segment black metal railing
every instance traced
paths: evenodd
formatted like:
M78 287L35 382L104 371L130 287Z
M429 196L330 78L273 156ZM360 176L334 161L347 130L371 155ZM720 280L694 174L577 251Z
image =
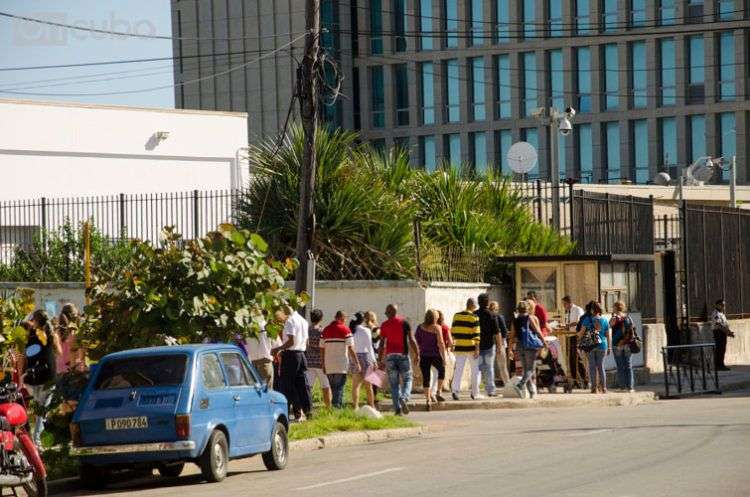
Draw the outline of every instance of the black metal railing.
M662 347L662 354L664 369L665 398L673 398L690 395L713 393L721 393L718 372L714 363L715 343L701 343L699 344L668 346Z

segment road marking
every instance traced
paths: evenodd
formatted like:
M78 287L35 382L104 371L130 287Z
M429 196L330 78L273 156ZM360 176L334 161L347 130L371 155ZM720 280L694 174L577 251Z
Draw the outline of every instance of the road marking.
M390 468L379 471L342 479L325 482L303 487L296 488L297 491L304 490L309 490L323 487L337 484L344 483L381 475L384 474L401 471L405 469L404 467L398 467L394 468Z
M569 437L584 436L586 436L594 434L604 433L612 431L611 429L595 429L597 430L592 430L578 431L568 434Z

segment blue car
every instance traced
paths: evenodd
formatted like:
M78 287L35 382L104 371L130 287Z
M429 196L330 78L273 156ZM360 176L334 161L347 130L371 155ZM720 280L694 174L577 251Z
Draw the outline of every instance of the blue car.
M226 478L229 460L261 454L265 465L269 470L284 469L288 458L288 408L286 398L280 393L270 390L238 347L231 345L189 345L138 349L108 355L95 367L80 400L71 425L73 444L72 454L80 458L80 478L86 488L102 488L110 472L125 469L157 469L163 477L177 477L188 462L198 464L206 481L217 482Z

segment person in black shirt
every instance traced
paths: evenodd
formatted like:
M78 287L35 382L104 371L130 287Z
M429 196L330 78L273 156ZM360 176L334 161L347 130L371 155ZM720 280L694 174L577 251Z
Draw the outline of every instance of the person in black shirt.
M505 321L500 311L500 307L498 301L491 301L489 305L489 309L496 317L502 338L500 343L497 348L496 363L496 380L498 375L503 384L504 385L508 384L510 380L508 369L507 348L507 343L508 329Z
M475 313L479 319L480 329L480 341L478 363L479 370L484 380L485 386L485 390L488 396L492 397L496 396L496 390L494 378L494 366L497 347L498 348L502 346L502 336L497 316L489 310L489 294L483 293L478 296L478 301L479 307Z

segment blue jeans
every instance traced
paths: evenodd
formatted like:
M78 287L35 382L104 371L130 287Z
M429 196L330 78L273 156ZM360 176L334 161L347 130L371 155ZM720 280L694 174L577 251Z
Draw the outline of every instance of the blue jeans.
M408 355L400 354L389 354L386 358L386 368L388 376L394 412L401 412L400 401L408 401L411 393L413 377L410 359Z
M632 354L629 347L615 347L613 350L614 357L617 369L617 384L618 388L626 389L630 390L634 388L634 380L631 355Z
M606 349L596 348L588 352L589 362L589 381L591 389L595 389L597 385L603 389L607 389L606 380L606 376L604 366L604 359L606 355ZM597 381L597 376L599 377L599 381Z
M333 407L338 408L343 408L343 404L344 390L345 385L347 376L346 374L328 374L327 376L329 381L332 394L332 403Z
M495 346L493 346L489 349L481 350L478 359L478 369L482 376L485 384L485 390L488 395L493 395L496 389L494 381L494 367L496 352Z
M538 349L519 349L519 352L523 371L521 380L518 385L519 389L527 388L531 395L535 395L536 391L535 384L535 361L538 354Z

